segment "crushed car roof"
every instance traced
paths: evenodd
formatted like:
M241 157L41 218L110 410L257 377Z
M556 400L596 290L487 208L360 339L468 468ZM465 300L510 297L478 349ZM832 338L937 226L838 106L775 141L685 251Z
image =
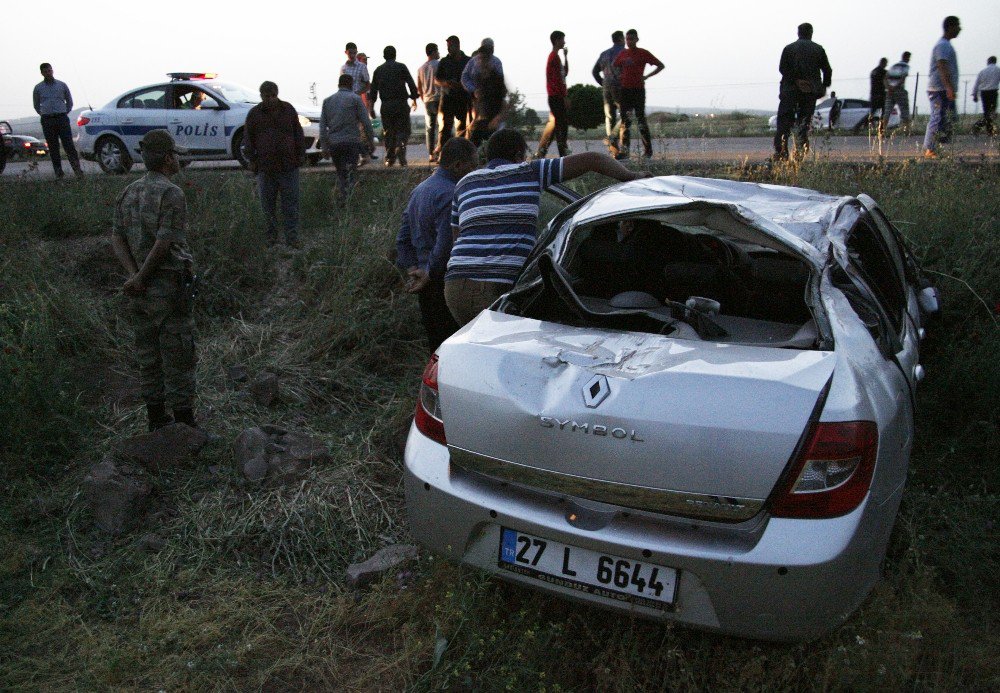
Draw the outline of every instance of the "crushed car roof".
M584 203L573 216L574 223L583 224L609 217L649 211L666 211L687 206L700 207L706 205L725 207L748 224L765 231L816 258L815 250L825 257L831 240L842 240L860 213L860 206L854 197L830 195L807 189L785 186L685 176L667 176L639 180L616 185L598 193Z

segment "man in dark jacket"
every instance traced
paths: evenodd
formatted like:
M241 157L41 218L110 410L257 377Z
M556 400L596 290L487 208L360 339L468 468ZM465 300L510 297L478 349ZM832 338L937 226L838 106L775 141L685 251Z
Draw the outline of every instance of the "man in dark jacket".
M870 92L869 97L870 103L869 124L873 125L880 121L875 114L881 115L885 100L885 81L887 73L888 58L882 57L875 69L870 72Z
M374 106L377 99L382 98L381 114L384 142L386 153L385 166L391 166L397 159L400 166L407 166L406 148L411 129L409 113L416 110L418 94L416 85L407 67L403 64L396 61L396 49L392 46L386 46L383 53L386 62L379 66L373 73L370 94L370 116L375 117ZM412 102L412 108L407 107L407 98Z
M787 140L794 124L797 130L798 148L804 151L808 146L808 134L817 99L821 98L831 84L832 70L823 47L812 41L813 27L808 22L798 26L798 40L786 46L783 50L779 65L781 77L777 121L777 131L774 139L775 159L783 160L788 158Z
M297 235L299 214L299 167L304 163L305 155L304 134L295 108L290 104L278 99L278 87L274 82L266 81L259 86L262 102L250 110L245 121L245 153L249 162L251 171L257 174L261 204L267 225L267 238L270 246L277 243L277 227L276 206L279 193L281 198L281 209L285 230L285 242L292 247L298 247Z
M443 120L439 144L440 150L456 131L457 137L465 137L470 101L467 93L461 83L461 76L470 58L461 49L460 39L453 35L446 39L448 54L440 60L435 77L435 83L442 91L441 111L443 115Z

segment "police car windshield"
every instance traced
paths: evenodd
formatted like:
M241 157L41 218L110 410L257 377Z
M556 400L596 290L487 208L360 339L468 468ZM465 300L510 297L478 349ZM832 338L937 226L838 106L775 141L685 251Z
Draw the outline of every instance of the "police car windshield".
M238 85L212 81L204 85L219 94L227 101L231 103L249 103L253 104L260 103L261 100L258 94Z

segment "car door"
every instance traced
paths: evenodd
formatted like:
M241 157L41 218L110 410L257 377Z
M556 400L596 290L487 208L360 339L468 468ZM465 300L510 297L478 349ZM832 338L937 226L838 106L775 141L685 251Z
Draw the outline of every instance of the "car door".
M116 127L130 155L136 160L142 160L139 144L143 136L151 130L166 128L167 113L166 109L168 88L167 84L145 88L129 94L119 99L116 109L117 122Z
M891 222L883 211L872 198L864 194L859 194L858 199L876 222L887 246L896 250L903 263L905 280L908 286L908 311L919 331L930 317L939 311L939 298L937 289L933 286L924 274L916 258L900 232Z
M919 316L916 295L907 281L905 261L887 220L875 207L872 212L862 203L866 213L862 215L849 233L847 241L849 267L845 267L853 282L878 310L880 323L879 346L885 356L895 364L906 381L912 399L917 383L924 375L919 363L919 322L915 315Z
M226 156L226 141L225 112L228 108L219 99L198 87L182 84L173 84L170 102L171 106L167 119L168 129L180 146L188 149L186 157L195 159L220 158Z

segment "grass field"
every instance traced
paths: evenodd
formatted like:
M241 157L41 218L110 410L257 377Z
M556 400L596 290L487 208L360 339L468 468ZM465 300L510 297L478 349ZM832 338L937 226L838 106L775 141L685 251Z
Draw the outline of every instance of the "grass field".
M137 397L128 329L120 314L120 275L104 241L115 197L127 178L0 184L0 474L6 494L0 512L0 690L139 689L546 690L995 690L1000 687L998 492L1000 216L996 168L964 167L943 161L887 168L812 164L772 171L715 169L703 173L811 187L833 193L869 192L909 238L944 295L943 316L928 331L910 478L881 579L865 605L839 630L817 642L797 646L755 643L624 618L513 587L429 555L363 592L345 585L344 568L389 543L408 541L402 498L400 449L426 354L415 301L404 293L390 259L399 213L421 172L364 176L348 213L331 204L332 175L303 177L303 251L266 252L250 181L238 172L185 173L176 178L188 196L191 241L204 281L197 308L201 419L222 440L206 448L196 463L155 476L157 516L128 536L112 539L98 531L79 491L82 478L118 438L141 432L145 422ZM232 466L231 440L245 426L269 421L318 436L328 444L334 460L288 488L268 489L245 483ZM240 363L253 375L270 369L281 378L280 402L262 409L229 386L225 369ZM162 550L148 551L140 539L150 531L164 538Z

